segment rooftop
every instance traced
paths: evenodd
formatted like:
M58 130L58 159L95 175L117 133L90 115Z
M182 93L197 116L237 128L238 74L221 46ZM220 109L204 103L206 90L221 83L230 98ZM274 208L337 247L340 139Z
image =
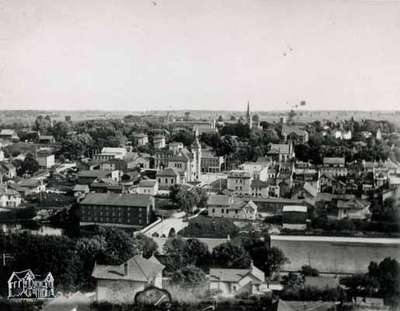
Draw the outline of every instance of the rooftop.
M145 207L152 202L150 195L140 194L129 194L107 193L89 193L85 198L80 204L83 205L98 205L117 206L138 207Z

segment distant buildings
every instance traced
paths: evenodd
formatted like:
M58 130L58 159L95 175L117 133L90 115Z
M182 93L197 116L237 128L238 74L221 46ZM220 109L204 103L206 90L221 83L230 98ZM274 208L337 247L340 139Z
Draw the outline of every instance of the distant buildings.
M54 278L50 272L43 276L38 275L33 273L30 269L18 272L13 272L8 281L8 299L35 298L52 298L55 296L54 291Z
M133 303L135 296L138 292L143 290L147 287L152 286L162 288L162 272L164 267L154 256L148 259L143 258L142 255L137 255L120 265L103 265L95 264L92 275L96 282L96 301L99 302L122 303Z

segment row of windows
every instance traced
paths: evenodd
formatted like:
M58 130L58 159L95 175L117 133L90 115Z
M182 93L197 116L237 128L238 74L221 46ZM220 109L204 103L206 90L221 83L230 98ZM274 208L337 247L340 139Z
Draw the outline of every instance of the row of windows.
M93 222L108 223L133 224L137 223L140 224L144 224L144 222L142 218L135 219L123 217L82 217L82 221L87 222Z
M225 209L221 209L221 214L224 214L225 213ZM232 210L226 209L226 210L226 214L230 214L228 213ZM235 214L238 214L239 211L238 210L234 210ZM213 207L212 212L213 213L215 213L215 209Z
M170 181L171 184L174 184L175 183L175 179L173 178L171 178ZM162 178L158 178L158 181L161 185L162 179ZM168 178L163 179L165 180L165 184L168 184Z

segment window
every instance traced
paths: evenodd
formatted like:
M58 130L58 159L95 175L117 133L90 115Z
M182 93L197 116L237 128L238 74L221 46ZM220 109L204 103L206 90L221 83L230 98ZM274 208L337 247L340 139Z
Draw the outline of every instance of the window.
M213 208L212 211L212 213L215 213L215 208Z
M174 182L174 179L172 177L171 179L171 184L175 183Z
M221 213L223 214L224 213L224 209L221 209Z

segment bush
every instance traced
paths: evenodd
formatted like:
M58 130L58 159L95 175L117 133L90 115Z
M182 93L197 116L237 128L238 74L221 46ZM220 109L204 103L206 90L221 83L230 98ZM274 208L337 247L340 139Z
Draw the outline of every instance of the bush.
M239 229L230 219L224 219L222 218L218 219L214 219L200 215L193 219L189 220L189 225L178 233L179 234L186 237L190 237L215 238L225 238L228 236L233 237L238 235Z

